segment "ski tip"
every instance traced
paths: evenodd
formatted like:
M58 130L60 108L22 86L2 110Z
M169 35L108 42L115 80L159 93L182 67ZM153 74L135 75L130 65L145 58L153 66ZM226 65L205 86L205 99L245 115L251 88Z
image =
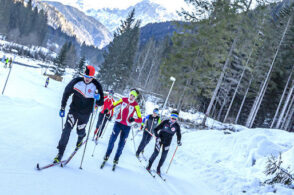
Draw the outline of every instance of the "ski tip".
M80 170L82 170L82 167L79 167Z
M60 165L60 167L62 167L63 169L64 166L62 162Z
M40 170L39 162L38 164L37 162L36 169L39 170Z

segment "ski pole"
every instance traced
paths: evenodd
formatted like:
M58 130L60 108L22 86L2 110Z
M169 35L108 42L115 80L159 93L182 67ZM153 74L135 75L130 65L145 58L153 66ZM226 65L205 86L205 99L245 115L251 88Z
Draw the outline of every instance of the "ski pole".
M94 122L96 119L97 114L98 112L98 108L97 108L94 118ZM92 139L92 141L93 141L95 137L95 132Z
M146 129L144 130L149 133L151 136L156 137L156 136Z
M9 71L5 84L3 88L2 95L3 95L6 88L7 83L9 79L9 78L12 68L10 68Z
M104 114L102 122L99 127L96 137L94 148L92 153L92 157L94 157L94 155L95 149L98 144L99 135L102 128L102 126L106 117L105 116Z
M63 121L63 117L61 117L62 121L62 131L63 129L63 123L64 125Z
M87 136L85 145L81 161L80 168L81 169L82 169L82 165L86 149L89 137L89 136L91 129L92 124L93 114L95 107L96 103L96 99L94 99L93 110L90 121L90 124ZM96 91L95 93L97 94Z
M134 150L136 154L136 149L134 137L133 125L132 127L132 132L133 140Z
M178 146L177 146L171 160L167 170L166 173L167 174L173 160L175 155L178 148Z
M139 134L140 130L137 130L136 133L131 140L135 140L133 139Z

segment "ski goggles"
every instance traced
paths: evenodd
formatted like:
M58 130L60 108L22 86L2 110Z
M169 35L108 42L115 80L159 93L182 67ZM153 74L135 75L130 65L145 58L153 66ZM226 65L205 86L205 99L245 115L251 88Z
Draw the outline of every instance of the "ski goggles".
M83 77L84 75L84 77L89 79L94 78L93 76L89 76L84 74Z
M154 109L153 112L153 113L158 114L159 114L159 110L158 109Z

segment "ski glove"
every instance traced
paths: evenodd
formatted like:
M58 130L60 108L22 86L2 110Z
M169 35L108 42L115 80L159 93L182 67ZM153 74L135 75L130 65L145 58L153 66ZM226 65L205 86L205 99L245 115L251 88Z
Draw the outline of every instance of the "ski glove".
M94 98L96 101L100 100L100 95L95 93L94 96Z
M59 116L63 118L65 115L65 109L63 107L60 109Z
M177 145L179 146L183 146L182 145L181 141L177 141Z
M108 112L108 115L107 113L105 117L109 119L110 118L110 114Z
M129 120L130 123L134 122L136 120L132 117L130 117Z
M104 111L104 115L105 113L106 115L109 113L109 109L105 109Z

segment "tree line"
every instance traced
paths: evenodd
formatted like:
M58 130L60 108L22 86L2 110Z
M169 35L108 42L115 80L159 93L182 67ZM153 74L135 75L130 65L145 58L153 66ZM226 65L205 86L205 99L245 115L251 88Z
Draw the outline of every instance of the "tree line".
M7 39L19 43L26 45L30 44L31 45L42 45L47 31L47 18L46 14L43 10L39 11L36 7L34 9L32 5L32 0L29 0L25 7L22 1L15 2L10 0L1 0L0 5L1 3L0 10L0 33L6 35Z
M138 47L137 37L132 35L128 37L122 22L120 30L104 54L105 60L100 69L100 78L108 88L122 91L132 85L154 93L160 93L165 97L171 84L168 77L175 76L177 80L171 95L170 104L180 110L195 110L204 112L206 116L202 122L205 127L206 117L211 117L220 121L244 125L248 127L265 127L280 128L293 131L294 116L293 49L293 11L289 11L281 16L272 17L273 11L277 5L259 1L254 9L251 0L228 1L224 0L205 1L199 0L186 0L192 10L182 10L178 13L184 18L186 22L176 24L180 30L175 32L171 39L167 38L159 42L151 39L143 46ZM127 30L135 32L137 27L133 18L133 27ZM129 41L134 37L133 42Z

